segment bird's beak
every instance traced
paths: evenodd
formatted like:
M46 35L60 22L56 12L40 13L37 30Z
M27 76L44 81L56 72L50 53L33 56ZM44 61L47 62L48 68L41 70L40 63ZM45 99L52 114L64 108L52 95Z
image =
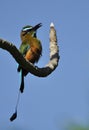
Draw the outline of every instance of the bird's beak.
M36 25L32 28L32 30L36 30L35 31L42 26L42 23L40 23Z
M22 35L24 35L33 30L34 31L35 31L42 26L42 23L40 23L36 25L30 29L29 29L23 32L25 33Z

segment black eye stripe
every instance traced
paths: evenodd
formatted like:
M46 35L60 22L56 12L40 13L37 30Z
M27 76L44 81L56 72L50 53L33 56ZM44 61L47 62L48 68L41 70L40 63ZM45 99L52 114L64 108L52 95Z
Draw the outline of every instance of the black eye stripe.
M25 33L21 34L24 36L28 33L26 31L22 31Z

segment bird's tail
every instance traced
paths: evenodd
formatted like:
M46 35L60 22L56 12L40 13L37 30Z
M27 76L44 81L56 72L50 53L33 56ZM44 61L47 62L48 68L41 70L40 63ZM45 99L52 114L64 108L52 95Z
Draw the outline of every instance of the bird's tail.
M16 119L17 115L17 109L19 102L20 96L20 92L23 93L24 89L24 71L23 73L24 70L20 68L22 67L18 66L18 70L17 68L18 72L20 72L21 76L21 82L18 96L16 104L15 111L11 117L10 116L10 121L12 121Z
M21 74L21 81L20 88L20 92L23 93L24 87L24 76L23 69L20 70Z

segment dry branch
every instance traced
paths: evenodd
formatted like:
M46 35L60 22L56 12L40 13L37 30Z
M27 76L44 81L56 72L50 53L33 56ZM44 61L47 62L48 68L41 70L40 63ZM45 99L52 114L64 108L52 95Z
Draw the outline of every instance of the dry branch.
M60 59L59 53L59 49L57 43L57 38L56 31L54 27L53 23L51 23L50 28L50 60L48 64L44 67L40 68L25 60L25 59L16 47L16 46L9 42L4 40L0 39L0 48L1 48L9 52L18 63L19 64L25 69L32 74L39 77L45 77L52 73L56 68L58 65L59 57Z

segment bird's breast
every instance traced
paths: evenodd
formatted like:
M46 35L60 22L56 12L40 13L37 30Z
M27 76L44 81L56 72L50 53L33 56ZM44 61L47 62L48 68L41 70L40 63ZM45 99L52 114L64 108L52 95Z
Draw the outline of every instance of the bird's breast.
M41 50L37 48L33 47L31 47L27 52L25 56L26 60L31 61L29 62L34 63L38 61L41 55Z

